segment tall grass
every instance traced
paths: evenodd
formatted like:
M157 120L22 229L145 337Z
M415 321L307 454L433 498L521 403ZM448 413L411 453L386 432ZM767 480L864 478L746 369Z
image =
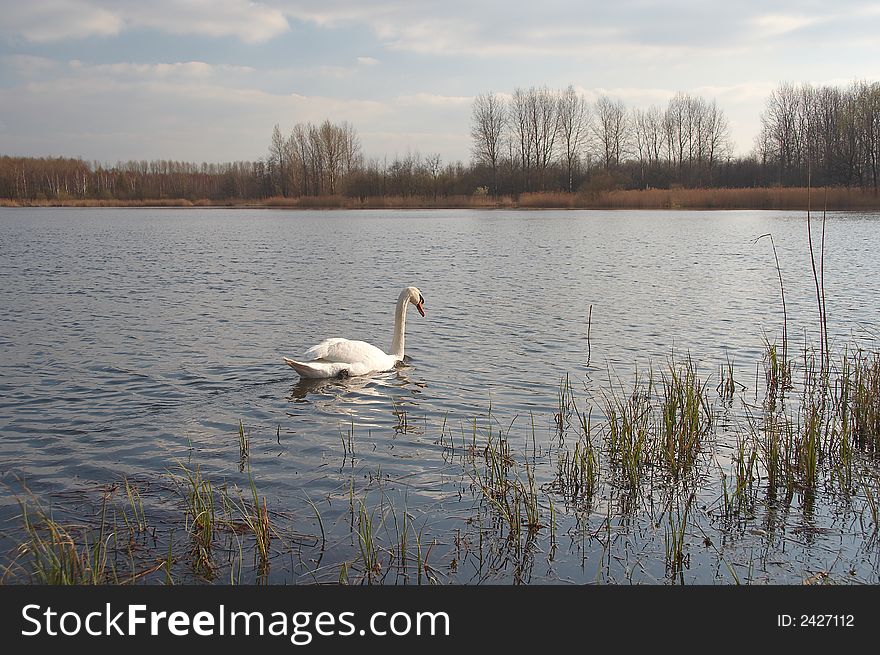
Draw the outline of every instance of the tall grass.
M179 462L179 467L183 474L177 478L182 484L186 508L186 528L191 538L191 551L195 571L212 578L215 568L212 550L215 532L218 528L218 516L214 488L211 482L203 477L199 466L191 470Z
M599 449L594 440L591 417L590 413L583 414L575 408L579 429L578 437L573 450L566 449L557 457L557 473L551 489L571 502L590 502L599 485L600 469L600 460Z
M482 194L462 195L410 195L351 197L340 195L285 197L279 196L257 199L230 198L221 200L176 198L141 199L137 200L72 198L22 201L0 198L0 206L141 207L259 207L283 209L424 209L451 208L474 209L514 208L535 209L732 209L805 210L809 204L807 187L750 187L746 188L725 188L602 190L585 193L551 192L527 192L516 197L508 196L494 197ZM880 201L872 191L859 188L831 187L826 189L813 189L813 193L825 193L827 210L880 209Z
M644 469L645 455L649 448L649 442L652 429L652 415L653 409L650 399L653 383L650 375L647 382L637 372L630 390L610 391L605 398L605 413L607 417L607 448L612 468L618 472L632 491L639 489Z
M646 464L658 466L675 479L690 472L703 449L703 441L712 429L713 415L706 383L698 377L695 363L688 355L682 363L676 363L673 356L667 369L656 378L652 372L646 379L636 374L631 389L614 392L606 396L605 412L608 419L608 451L614 465L622 474L631 489L639 489Z
M804 210L808 207L810 191L805 187L762 187L758 188L681 188L625 190L609 190L586 193L548 192L524 193L519 196L518 206L526 208L560 208L571 209L590 208L613 209L781 209ZM820 190L827 194L827 209L834 210L857 209L878 209L878 199L871 191L858 188L835 187Z
M880 353L867 354L858 349L853 355L847 371L852 373L846 380L846 393L845 400L847 408L846 418L849 424L849 431L856 446L880 454Z
M21 558L25 560L30 580L39 584L66 585L100 584L118 582L115 569L110 558L111 550L110 543L115 539L115 533L108 524L106 518L106 504L102 505L100 524L96 531L87 526L66 526L55 520L50 511L46 511L37 502L31 510L29 502L20 502L22 521L26 539L19 547L16 562Z
M703 438L710 433L712 425L712 414L706 386L697 375L696 367L689 355L682 364L671 363L668 370L661 375L662 400L660 408L659 445L664 463L675 478L692 469L702 448Z

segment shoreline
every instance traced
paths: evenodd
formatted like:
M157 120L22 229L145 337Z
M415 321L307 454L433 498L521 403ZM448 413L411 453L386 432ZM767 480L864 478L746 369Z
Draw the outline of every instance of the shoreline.
M463 196L380 196L356 198L339 195L288 197L272 197L261 199L203 199L175 198L143 199L38 198L24 201L0 197L0 207L150 208L300 209L339 209L352 210L375 209L522 209L531 210L554 209L589 210L781 210L845 211L850 210L880 211L880 194L872 190L840 187L808 189L804 187L762 187L758 188L664 189L616 190L593 193L535 192L522 194L517 198L510 196L491 197L483 195Z

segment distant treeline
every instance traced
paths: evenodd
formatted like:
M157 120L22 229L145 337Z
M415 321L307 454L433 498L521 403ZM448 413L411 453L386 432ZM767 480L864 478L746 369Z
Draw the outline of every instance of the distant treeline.
M133 201L168 199L190 199L260 198L272 194L263 162L241 162L222 164L196 164L172 161L131 161L110 166L69 158L29 158L2 156L0 160L0 198L23 202L53 200L63 201L81 199Z
M364 159L357 130L349 123L299 123L286 136L276 124L267 155L254 162L199 164L170 161L134 161L111 165L68 158L31 158L0 156L0 199L16 204L87 201L137 203L174 200L217 203L250 200L278 206L318 206L322 203L287 202L283 199L340 198L329 205L376 205L376 198L423 198L431 205L440 199L487 198L549 198L551 193L561 192L585 197L565 203L588 207L600 195L617 190L794 187L849 187L877 193L880 158L880 83L858 82L844 88L780 85L769 97L761 117L762 128L749 155L733 157L727 118L713 100L679 93L663 107L627 108L622 101L604 96L590 103L572 87L558 91L545 88L516 89L512 94L483 93L474 99L471 118L472 158L469 163L443 161L439 155L413 152L391 159Z

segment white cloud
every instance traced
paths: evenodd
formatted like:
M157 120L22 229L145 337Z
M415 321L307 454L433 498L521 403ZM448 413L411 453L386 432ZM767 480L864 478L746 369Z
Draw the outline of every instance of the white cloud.
M694 94L709 98L716 99L720 102L726 103L731 102L747 102L764 101L777 86L778 82L762 81L751 82L731 85L705 85L694 88L690 91Z
M769 14L755 17L752 22L758 29L758 34L763 37L774 37L784 35L818 23L819 19L815 17L810 17L799 15Z
M416 94L399 96L394 100L397 104L405 106L430 106L441 107L470 105L473 101L473 96L448 96L421 92Z
M248 75L257 71L253 67L245 66L220 65L197 61L149 64L142 64L127 62L94 65L84 68L82 62L73 59L69 64L70 68L75 71L85 71L89 74L100 74L117 76L132 79L145 79L154 77L161 79L175 78L188 79L205 79L221 75L225 76Z
M164 0L145 2L128 2L121 11L127 22L134 26L150 28L174 34L196 34L218 37L232 36L248 43L264 42L286 32L290 27L282 12L263 3L244 0Z
M69 61L64 76L49 80L33 80L18 87L0 88L0 104L3 108L7 131L4 137L4 153L35 155L68 155L113 162L119 159L175 159L191 161L225 161L258 158L265 153L273 125L278 122L286 132L297 122L348 121L360 128L391 128L401 120L394 107L379 101L347 99L313 95L268 92L249 85L251 74L246 67L212 66L199 61L145 65L128 63L95 65Z
M9 71L17 76L28 78L56 70L59 66L58 62L48 58L37 56L22 54L7 55L0 56L0 67Z
M0 33L22 37L27 40L37 42L47 42L70 38L80 38L117 35L123 27L123 19L118 13L104 8L86 0L41 0L37 2L11 2L6 4Z
M183 35L194 34L216 37L234 37L248 43L264 42L287 31L290 25L282 12L263 3L246 0L151 0L147 2L139 0L30 0L26 2L9 2L10 7L5 8L0 34L35 42L45 42L117 35L128 29L153 29L166 33Z

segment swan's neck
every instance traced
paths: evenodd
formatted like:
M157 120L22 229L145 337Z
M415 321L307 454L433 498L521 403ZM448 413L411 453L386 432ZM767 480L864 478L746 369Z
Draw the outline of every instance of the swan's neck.
M391 354L399 361L403 359L404 355L406 314L407 311L408 297L402 293L397 302L395 313L394 332L391 350Z

